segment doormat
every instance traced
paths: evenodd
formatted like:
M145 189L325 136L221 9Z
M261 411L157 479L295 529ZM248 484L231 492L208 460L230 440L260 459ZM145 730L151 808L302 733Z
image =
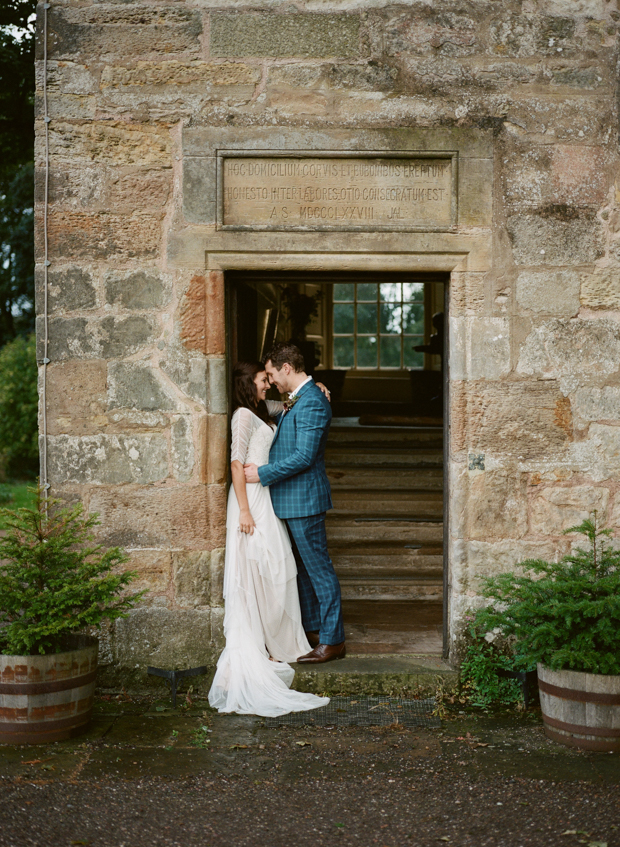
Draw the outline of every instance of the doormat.
M370 697L369 698L335 697L326 706L303 712L293 712L277 717L265 718L265 726L272 728L283 726L334 726L343 727L386 726L398 724L407 727L421 726L430 727L441 727L440 718L432 714L436 704L434 698L415 700L411 699Z

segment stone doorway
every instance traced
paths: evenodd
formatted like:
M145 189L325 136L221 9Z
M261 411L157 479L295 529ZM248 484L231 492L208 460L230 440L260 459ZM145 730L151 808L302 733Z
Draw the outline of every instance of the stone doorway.
M444 415L447 374L447 346L437 314L441 313L447 326L447 273L288 272L231 271L225 274L229 364L240 358L261 358L275 339L297 338L315 378L326 383L332 392L334 416L325 457L335 505L327 520L330 552L342 585L346 636L350 654L441 654L446 640L444 536L448 524L444 513ZM315 304L300 335L294 308L310 307Z

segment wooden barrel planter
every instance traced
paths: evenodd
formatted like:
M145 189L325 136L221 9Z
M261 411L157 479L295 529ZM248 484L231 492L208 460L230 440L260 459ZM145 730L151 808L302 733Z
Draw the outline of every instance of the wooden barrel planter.
M46 743L70 738L86 727L92 715L98 653L98 639L87 636L74 636L67 643L66 652L45 655L21 656L0 655L0 743Z
M552 671L538 664L538 682L545 733L550 738L565 745L591 751L620 752L620 675L603 675L572 671Z

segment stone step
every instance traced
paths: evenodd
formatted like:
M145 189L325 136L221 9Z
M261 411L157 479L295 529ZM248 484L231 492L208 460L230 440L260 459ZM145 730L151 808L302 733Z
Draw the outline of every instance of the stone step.
M443 469L439 467L397 468L387 469L383 467L376 468L368 467L351 467L344 465L331 465L327 469L327 474L332 490L345 489L384 489L397 490L402 489L435 490L439 491L443 490Z
M406 549L401 552L385 554L377 553L370 547L369 552L353 553L345 546L340 547L334 546L331 550L331 557L335 567L339 574L348 575L360 575L394 577L404 577L411 576L418 577L441 576L443 569L443 553L440 547L438 553L434 555L416 555L417 550Z
M414 578L410 576L389 578L373 576L347 576L338 571L343 600L353 601L358 600L381 601L385 602L425 601L441 602L443 595L443 580L435 578Z
M432 544L441 545L443 538L443 519L405 519L401 516L392 517L388 516L370 518L346 513L335 514L333 510L327 513L326 524L328 543L331 548L352 543L384 542L393 543Z
M419 518L432 517L441 517L443 508L443 491L379 490L342 490L336 489L332 493L335 514L352 513L358 516L384 517L388 515L392 517L403 516Z
M329 435L329 443L361 444L372 443L406 445L426 445L430 444L441 446L443 442L443 432L441 427L403 427L339 426L332 420Z
M328 443L325 455L326 467L355 467L368 466L378 468L402 468L443 467L443 449L426 449L413 450L409 448L402 449L380 446L368 445L364 447L345 445L332 445Z
M430 652L412 651L412 655L393 654L383 655L355 655L349 646L346 659L313 666L295 664L294 689L320 694L351 696L431 697L456 685L457 672L442 660L440 651Z

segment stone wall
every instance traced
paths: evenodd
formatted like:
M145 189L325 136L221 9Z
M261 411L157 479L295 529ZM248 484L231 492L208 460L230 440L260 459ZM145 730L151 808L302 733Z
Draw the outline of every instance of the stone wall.
M252 254L275 257L289 250L289 266L320 268L329 254L386 257L383 269L407 253L418 268L451 270L450 615L453 644L466 609L476 602L476 576L507 568L525 556L558 556L572 543L560 533L594 508L614 526L620 525L620 199L616 66L619 13L608 0L422 0L392 4L376 0L263 0L246 7L241 0L161 0L134 2L52 1L49 13L47 84L50 134L49 267L50 346L47 385L49 476L53 492L101 513L101 540L126 547L149 595L142 607L110 634L107 662L142 675L147 664L200 665L221 641L227 411L223 272L219 254L237 256L238 266L253 267ZM288 149L475 149L477 138L486 150L462 158L458 225L446 236L431 234L223 233L215 227L213 152L219 146ZM37 73L37 220L38 300L42 292L44 158L42 16L40 10Z

